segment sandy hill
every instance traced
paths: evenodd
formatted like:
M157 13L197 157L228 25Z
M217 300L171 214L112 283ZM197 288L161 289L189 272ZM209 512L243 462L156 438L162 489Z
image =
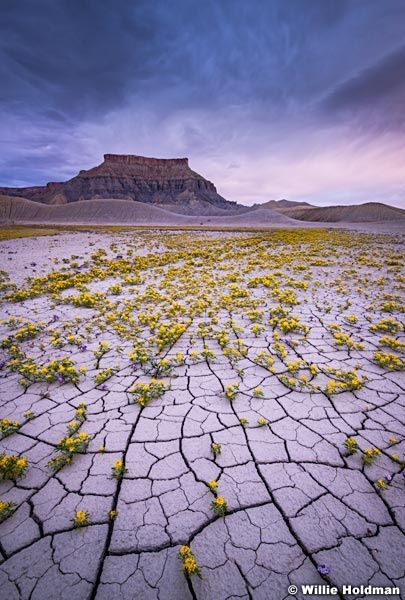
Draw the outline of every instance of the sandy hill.
M180 215L199 216L229 216L251 212L254 208L240 205L235 205L235 208L228 208L226 209L214 206L207 203L199 203L197 206L188 204L172 204L156 205L166 210Z
M318 222L350 222L354 223L365 222L377 222L405 220L405 210L389 206L382 203L373 203L371 202L359 205L316 207L301 207L278 209L283 214L293 218L305 221Z
M255 204L254 206L258 208L268 208L276 210L292 208L301 207L309 207L313 206L306 202L291 201L284 199L280 200L271 200L261 204Z
M157 206L134 201L115 199L106 199L82 201L63 205L46 205L21 198L6 196L0 196L0 222L7 223L76 224L111 224L134 225L189 225L236 226L241 227L248 226L296 225L300 223L288 216L269 209L263 209L253 210L245 214L239 214L230 212L219 215L184 215L172 212Z
M278 225L295 226L301 222L297 220L281 213L270 209L256 209L245 213L219 217L212 217L211 222L215 224L219 224L223 221L240 226L254 227Z
M189 217L172 213L161 208L139 202L118 199L114 200L106 199L82 201L59 205L46 205L21 198L5 196L0 196L0 221L8 222L79 224L83 223L104 224L146 224L151 223L168 224L187 223Z
M0 194L20 197L46 204L66 204L84 200L111 199L133 200L163 207L167 205L179 207L179 211L188 212L192 214L214 214L218 210L233 210L239 207L235 202L230 202L218 194L215 185L194 171L190 169L187 158L160 159L131 155L106 154L102 163L94 168L80 171L78 175L66 182L51 182L44 186L20 188L0 188Z

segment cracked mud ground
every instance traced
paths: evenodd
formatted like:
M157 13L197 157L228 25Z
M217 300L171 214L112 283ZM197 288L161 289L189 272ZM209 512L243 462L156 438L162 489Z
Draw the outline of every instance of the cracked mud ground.
M53 598L86 599L285 599L289 584L398 586L405 594L404 497L404 270L403 237L320 230L276 231L261 233L91 231L0 241L2 273L1 294L1 455L27 461L0 482L0 597L8 600ZM178 549L189 546L201 574L185 578ZM219 497L227 503L224 517L211 507ZM86 442L76 451L74 444L81 432ZM321 577L318 566L329 566L330 573Z

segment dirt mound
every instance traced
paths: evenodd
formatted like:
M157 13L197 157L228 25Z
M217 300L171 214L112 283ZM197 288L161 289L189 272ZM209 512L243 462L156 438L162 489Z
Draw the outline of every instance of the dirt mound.
M210 220L216 224L225 221L231 225L232 224L244 226L270 226L274 224L297 225L297 220L286 215L271 209L257 209L246 213L221 217L216 217Z
M155 206L133 201L104 199L100 200L91 200L61 205L45 205L21 198L16 198L4 196L0 196L0 221L8 222L66 223L123 224L176 224L189 221L190 217L175 214Z
M405 220L405 210L389 206L382 203L367 203L359 205L317 207L302 207L279 209L283 214L295 219L313 222L350 222L354 223L365 222L379 222Z
M196 225L227 226L250 226L293 225L298 223L294 219L270 209L258 209L243 214L227 213L215 216L205 215L187 215L175 213L156 206L139 202L113 199L91 200L61 205L45 205L21 198L5 196L0 196L0 221L4 223L16 222L58 224L112 224L135 225Z
M218 211L217 215L183 214L153 205L129 200L109 199L90 200L60 205L46 205L21 198L0 196L0 223L79 224L112 225L179 226L183 225L217 227L314 227L318 223L342 224L369 223L405 224L405 211L380 204L374 204L351 207L338 207L295 209L288 209L278 211L267 208L252 209L247 212L229 211ZM365 210L370 205L372 210Z

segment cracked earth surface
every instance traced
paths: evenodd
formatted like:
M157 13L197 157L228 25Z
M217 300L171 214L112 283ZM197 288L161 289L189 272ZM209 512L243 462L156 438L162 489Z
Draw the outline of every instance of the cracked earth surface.
M26 459L26 464L0 481L0 597L8 600L53 598L86 599L285 599L291 584L398 586L405 594L404 430L404 236L321 230L276 231L264 233L84 232L0 242L2 276L1 291L1 455ZM179 549L186 545L195 561L187 578ZM225 516L214 507L217 498L225 499ZM322 576L317 568L327 564L331 573ZM82 432L84 444L76 450L73 445Z

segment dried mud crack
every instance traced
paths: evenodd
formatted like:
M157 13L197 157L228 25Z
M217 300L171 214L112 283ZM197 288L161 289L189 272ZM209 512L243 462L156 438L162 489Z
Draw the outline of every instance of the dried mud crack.
M364 592L343 593L343 585L396 588L405 594L404 409L405 371L404 236L318 229L251 232L110 231L106 229L1 241L0 406L0 597L9 600L41 600L45 597L94 600L121 599L275 600L291 598L288 586L297 586L296 598L305 599L302 585L337 586L339 598L364 598Z

